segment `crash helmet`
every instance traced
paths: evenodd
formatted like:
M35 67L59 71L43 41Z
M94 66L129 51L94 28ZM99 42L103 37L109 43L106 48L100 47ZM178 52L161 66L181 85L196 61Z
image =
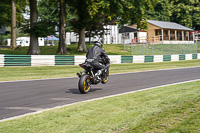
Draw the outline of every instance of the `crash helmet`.
M96 41L95 40L94 45L96 45L102 48L103 46L103 45L100 41Z

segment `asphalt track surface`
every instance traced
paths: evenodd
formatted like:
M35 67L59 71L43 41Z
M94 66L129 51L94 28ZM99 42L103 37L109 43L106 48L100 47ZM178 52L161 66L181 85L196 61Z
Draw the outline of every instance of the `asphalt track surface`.
M151 71L131 73L110 75L110 78L107 84L104 85L102 84L92 86L92 88L88 94L80 94L78 90L78 86L77 84L79 79L75 77L73 78L52 79L44 80L21 81L13 82L0 82L0 120L25 114L59 106L70 104L91 99L103 97L123 93L143 89L153 87L169 84L187 81L192 80L200 79L200 67L194 67L192 68L177 69L165 70Z

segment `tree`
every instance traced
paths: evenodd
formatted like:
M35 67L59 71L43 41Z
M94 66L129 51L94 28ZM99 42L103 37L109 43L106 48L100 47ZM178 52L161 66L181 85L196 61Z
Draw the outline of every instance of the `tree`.
M0 20L0 26L11 26L11 1L1 0L0 3L0 18L1 22Z
M17 47L16 42L16 38L17 34L16 32L17 28L17 24L19 28L19 26L23 20L23 16L22 13L25 8L26 4L26 0L1 0L0 3L0 21L1 19L0 24L0 26L11 26L11 44L10 48L12 49L16 49Z
M69 14L68 14L65 12L69 10L65 7L67 6L65 2L65 0L42 0L44 1L39 1L38 3L39 21L37 25L37 34L44 37L48 35L55 35L56 29L55 27L59 27L59 43L58 48L56 54L67 54L67 50L65 40L66 36L65 34L66 28L69 32L70 28L71 27L66 27L66 19L70 19Z
M105 2L102 0L86 0L82 1L78 0L74 0L73 2L68 3L71 8L72 8L72 12L77 15L77 18L74 19L70 21L71 25L77 30L79 36L79 40L77 50L77 52L87 52L87 49L85 43L85 34L87 28L89 35L87 36L91 36L91 32L94 31L101 29L103 29L104 21L102 21L102 16L104 16L104 12L105 10L104 6ZM107 17L105 14L105 18Z
M70 1L69 5L74 9L74 14L77 14L78 18L70 22L78 31L79 37L79 41L77 51L80 52L86 52L87 50L85 44L85 29L95 23L105 23L100 19L102 15L106 18L107 18L107 22L114 20L115 21L120 25L127 24L128 22L137 23L138 27L147 28L147 27L144 22L141 25L140 21L143 19L147 20L146 19L144 15L147 7L152 9L157 1L158 0L145 0L141 1L139 0L135 1L131 0L108 0L110 1L100 0L72 0L74 1Z
M16 0L12 0L12 7L11 5L12 9L11 22L12 20L11 25L11 42L10 49L16 49L17 48L16 39L16 27L17 29L16 24Z
M80 52L87 52L86 46L85 43L85 30L88 24L88 22L90 19L91 18L89 13L88 10L90 3L88 3L92 0L75 0L71 1L67 1L67 3L71 8L73 13L77 15L77 19L73 19L71 22L71 25L75 28L73 29L77 29L79 37L79 39L77 51Z
M164 21L169 21L178 23L190 28L199 29L200 29L199 24L200 26L200 4L199 0L161 0L159 2L154 9L155 10L148 9L147 13L147 17L148 19Z
M66 36L65 31L65 11L66 7L65 9L66 3L65 5L65 0L60 0L60 11L59 26L59 46L57 52L57 54L67 54L67 51L65 43Z
M194 9L195 9L193 12L193 28L196 30L200 30L200 1L196 1L194 5Z
M38 20L36 30L37 28L37 36L44 37L51 35L55 35L56 30L55 27L59 25L59 15L58 11L59 7L57 3L60 2L57 0L41 0L43 1L38 1Z
M37 25L37 18L38 20L37 11L37 0L29 0L30 8L30 44L29 49L27 54L32 55L40 55L40 51L38 41L38 37L35 32L36 29L35 28Z
M171 9L169 9L173 12L172 13L170 17L170 21L176 22L190 28L195 27L193 24L195 23L199 24L200 17L199 14L200 16L200 11L199 0L182 0L178 1L176 0L172 0L170 1L171 5Z
M170 3L169 0L160 0L158 4L155 6L154 10L150 9L147 9L147 11L146 15L145 15L147 19L153 20L166 21L170 21L170 17L172 13L172 11L170 9L171 5L170 7Z

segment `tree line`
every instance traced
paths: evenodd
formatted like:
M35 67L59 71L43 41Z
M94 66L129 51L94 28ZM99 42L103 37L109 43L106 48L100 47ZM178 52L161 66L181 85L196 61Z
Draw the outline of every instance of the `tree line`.
M174 22L178 23L192 29L196 30L200 30L200 1L198 0L160 0L155 7L154 10L148 10L146 16L148 19L155 20L167 21Z
M85 41L85 36L92 37L94 32L100 34L99 30L100 31L104 31L103 27L104 25L113 24L123 25L126 24L137 24L138 28L143 29L148 29L146 21L147 19L176 22L186 26L190 28L196 29L200 29L200 11L199 0L130 0L0 0L0 26L11 26L11 44L10 49L17 49L16 40L16 27L20 28L23 32L30 34L30 45L27 54L34 55L41 54L38 43L38 37L44 37L55 34L55 33L58 28L59 36L59 43L58 47L57 54L67 54L67 49L65 43L66 35L64 34L68 31L75 31L79 35L79 39L78 43L77 52L87 52ZM30 13L30 19L25 19L23 13L26 12ZM104 33L100 33L103 35Z

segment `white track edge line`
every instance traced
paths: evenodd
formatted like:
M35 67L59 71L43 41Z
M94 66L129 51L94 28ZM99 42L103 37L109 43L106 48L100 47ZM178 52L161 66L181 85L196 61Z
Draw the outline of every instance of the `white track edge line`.
M142 73L148 72L161 71L173 70L182 69L196 68L200 68L200 66L193 66L195 67L190 67L176 68L165 69L153 70L141 71L135 72L131 72L117 73L109 74L112 75L118 75L127 74ZM73 77L69 77L57 78L41 79L37 79L29 80L24 80L10 81L0 81L0 83L4 83L15 82L23 82L38 81L53 80L65 79L69 79L78 78L77 76Z
M8 118L0 120L0 122L2 122L6 121L20 118L30 115L38 114L40 113L54 109L57 109L73 105L86 102L94 101L103 99L107 98L116 97L114 96L119 96L123 95L137 92L142 91L143 91L156 88L164 87L168 86L181 84L186 83L198 81L200 81L200 79L194 79L196 80L191 80L178 82L164 85L157 86L143 89L132 91L118 94L114 94L114 95L107 96L96 98L91 99L83 101L71 103L72 104L61 105L63 106L58 106L51 108L46 109L35 112L33 112L21 115Z

